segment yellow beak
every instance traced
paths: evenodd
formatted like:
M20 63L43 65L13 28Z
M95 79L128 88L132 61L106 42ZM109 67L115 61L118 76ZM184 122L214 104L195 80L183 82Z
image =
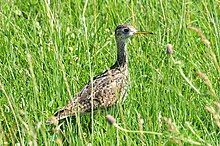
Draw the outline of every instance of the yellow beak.
M136 31L138 32L134 32L134 34L153 34L153 32L140 31Z

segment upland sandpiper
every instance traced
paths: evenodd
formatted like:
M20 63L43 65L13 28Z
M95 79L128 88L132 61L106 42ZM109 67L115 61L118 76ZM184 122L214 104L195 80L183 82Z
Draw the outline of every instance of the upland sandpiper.
M139 31L132 26L127 24L121 24L123 25L118 25L115 31L115 36L117 47L117 59L114 65L107 70L102 74L95 77L92 82L88 82L82 90L74 97L70 100L68 104L61 109L54 113L54 114L46 123L53 123L53 121L58 121L62 119L66 118L70 116L74 116L79 113L79 114L83 114L89 112L93 109L94 110L100 109L107 108L113 105L118 101L120 101L124 97L129 76L128 73L128 60L126 46L126 39L136 34L154 34L151 32Z

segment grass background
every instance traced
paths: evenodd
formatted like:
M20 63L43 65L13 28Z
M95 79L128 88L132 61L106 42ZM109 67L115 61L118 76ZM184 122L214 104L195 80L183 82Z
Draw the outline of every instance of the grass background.
M190 145L219 145L220 139L219 122L220 109L217 105L220 95L220 47L220 30L219 26L220 12L220 2L216 0L205 1L195 0L172 1L168 0L136 1L101 1L97 0L89 1L68 0L64 1L40 1L34 0L26 1L18 0L14 1L0 0L0 7L0 106L1 111L0 118L0 145L91 145ZM114 36L114 31L117 24L129 23L141 30L152 31L156 35L136 36L128 41L130 80L127 100L123 103L117 105L110 110L86 115L76 119L72 118L63 124L61 128L44 124L48 117L68 102L71 95L75 95L92 77L101 73L112 65L116 58L116 50ZM137 130L151 131L164 133L162 136L138 133L127 133L107 124L105 117L108 113L113 115L120 126L128 129ZM173 55L166 55L166 47L169 42L173 45Z

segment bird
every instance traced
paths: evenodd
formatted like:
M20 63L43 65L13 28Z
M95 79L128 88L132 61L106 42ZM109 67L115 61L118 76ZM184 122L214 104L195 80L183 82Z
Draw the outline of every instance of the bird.
M115 37L117 48L117 59L113 65L108 69L101 74L93 78L93 80L88 82L75 97L71 98L69 102L65 106L54 113L46 122L50 124L55 122L53 121L59 122L59 121L68 117L75 116L78 114L82 115L98 109L104 109L110 107L114 105L118 102L122 101L126 94L126 89L129 79L128 62L128 58L126 40L132 36L138 34L153 34L152 32L142 31L137 30L136 28L131 25L127 24L121 24L116 27L115 32Z

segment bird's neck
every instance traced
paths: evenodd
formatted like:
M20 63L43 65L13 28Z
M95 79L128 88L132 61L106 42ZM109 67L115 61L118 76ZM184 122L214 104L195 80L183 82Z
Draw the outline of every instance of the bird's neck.
M127 66L128 59L127 57L127 53L126 40L125 39L121 40L117 40L116 38L117 48L117 59L116 64L119 66L125 66L125 65Z

